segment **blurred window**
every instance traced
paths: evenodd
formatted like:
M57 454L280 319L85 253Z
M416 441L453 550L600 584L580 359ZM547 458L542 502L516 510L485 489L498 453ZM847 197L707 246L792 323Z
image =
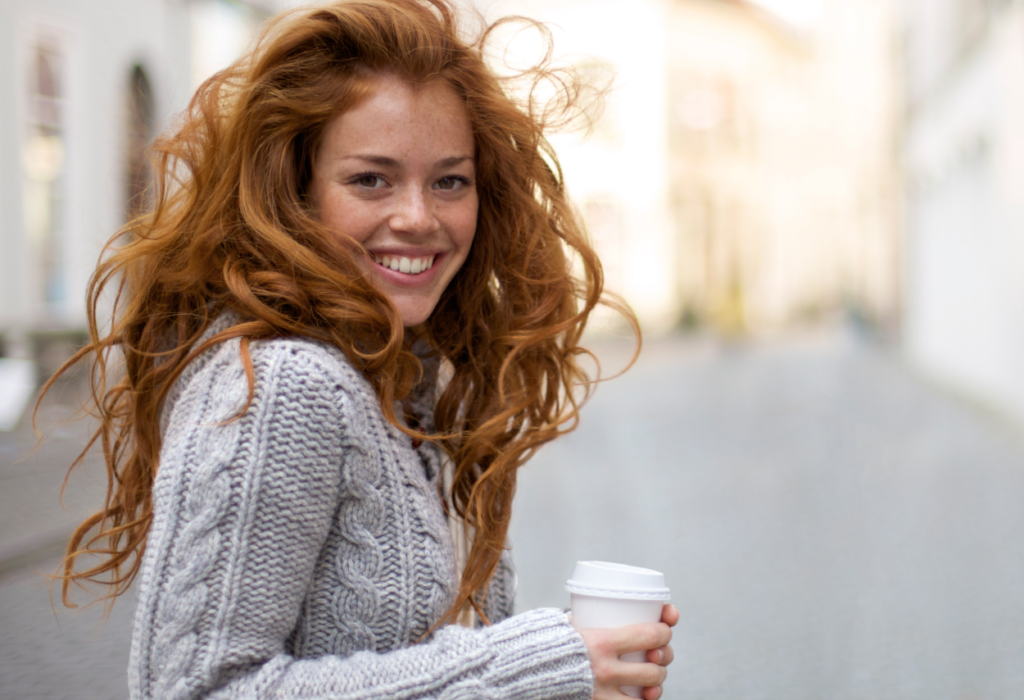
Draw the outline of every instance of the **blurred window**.
M127 101L127 137L125 171L125 195L126 217L131 218L135 213L146 209L149 203L148 196L151 175L147 160L147 149L154 134L154 106L152 85L142 65L134 65L129 78Z
M968 49L976 43L986 32L990 16L990 0L957 0L957 9L956 24L960 32L960 48Z
M673 79L670 86L671 122L670 140L674 152L687 158L723 156L726 152L730 153L740 146L735 89L726 76L700 76L682 73Z
M59 268L59 238L63 223L63 181L66 147L63 123L64 111L63 57L54 46L38 44L31 47L29 86L28 134L23 149L22 160L27 183L25 191L25 223L35 262L37 291L33 296L47 303L61 302L64 297L63 281Z

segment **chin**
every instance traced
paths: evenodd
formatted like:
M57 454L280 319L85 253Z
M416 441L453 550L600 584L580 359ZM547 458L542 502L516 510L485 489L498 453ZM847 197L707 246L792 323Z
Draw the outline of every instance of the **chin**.
M389 297L399 313L405 328L411 328L425 323L432 315L440 299L435 299L433 294L390 294Z
M428 320L433 310L432 308L426 311L420 309L407 311L399 307L399 311L402 318L404 328L411 328L422 325Z

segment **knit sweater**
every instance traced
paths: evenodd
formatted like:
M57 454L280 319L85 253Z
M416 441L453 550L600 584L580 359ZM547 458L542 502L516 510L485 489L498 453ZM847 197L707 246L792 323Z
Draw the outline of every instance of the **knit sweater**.
M424 638L453 602L458 586L457 564L437 485L440 462L437 448L427 441L415 448L410 438L385 420L372 387L338 350L308 339L292 338L250 343L256 389L247 411L248 388L238 340L221 343L188 365L168 396L161 418L163 442L153 493L154 510L141 577L129 669L130 698L172 700L191 698L416 699L538 698L589 700L593 683L586 647L561 610L545 609L511 616L511 569L504 559L487 595L491 627L442 626ZM231 315L217 319L206 338L232 324ZM427 429L433 428L428 409L420 419Z

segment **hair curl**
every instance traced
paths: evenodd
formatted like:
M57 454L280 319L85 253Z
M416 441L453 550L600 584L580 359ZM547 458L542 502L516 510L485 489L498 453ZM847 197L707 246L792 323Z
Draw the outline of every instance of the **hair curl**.
M88 361L92 412L100 423L72 470L96 442L102 443L109 483L104 508L80 524L70 540L61 577L66 606L71 582L92 581L108 585L110 600L127 590L139 569L152 516L152 486L159 460L161 404L184 367L212 345L239 336L252 397L254 379L249 341L302 334L335 345L365 374L379 396L385 417L397 425L392 403L410 393L421 372L394 305L362 276L356 259L367 251L323 226L306 200L312 164L326 122L370 94L380 74L392 74L416 86L442 80L463 100L475 135L479 222L469 256L420 332L454 370L435 407L436 435L428 436L446 450L456 465L451 497L456 510L475 534L457 599L445 619L454 621L467 604L478 610L505 543L517 470L541 445L574 428L593 382L579 362L581 335L596 304L607 303L621 311L640 338L635 316L622 304L602 297L602 268L566 195L556 155L543 134L554 122L579 113L580 86L572 72L553 69L549 59L513 78L555 85L556 98L543 110L530 98L519 105L485 63L484 50L498 23L484 29L472 44L461 39L455 13L447 0L346 0L284 14L268 23L248 55L202 84L174 131L156 140L151 152L154 177L152 205L109 240L87 290L89 342L47 384L78 362ZM234 309L244 321L197 346L197 341L219 312ZM99 564L77 572L75 562L85 552L102 557ZM109 313L109 331L102 332L100 319ZM550 38L543 25L524 20Z

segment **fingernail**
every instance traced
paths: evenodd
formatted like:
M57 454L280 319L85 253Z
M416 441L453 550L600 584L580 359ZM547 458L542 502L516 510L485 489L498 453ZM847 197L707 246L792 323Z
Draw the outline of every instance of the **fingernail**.
M658 661L659 663L663 662L665 657L665 652L659 648L658 653Z

